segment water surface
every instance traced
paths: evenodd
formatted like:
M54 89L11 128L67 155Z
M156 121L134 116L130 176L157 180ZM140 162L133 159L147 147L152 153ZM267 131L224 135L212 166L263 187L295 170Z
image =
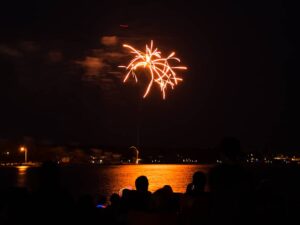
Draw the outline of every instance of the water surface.
M171 186L174 192L185 192L187 184L191 181L193 173L197 171L201 171L207 174L211 166L209 165L190 165L150 164L144 165L123 165L91 167L87 166L72 166L60 167L60 184L66 189L75 197L84 194L90 194L94 196L101 195L109 196L113 193L118 193L122 188L129 187L134 188L135 179L139 176L144 175L148 177L149 183L149 190L153 192L167 184ZM0 176L0 180L3 185L3 177L6 178L6 186L13 186L26 187L32 190L38 187L39 177L39 168L16 167L5 171L1 168L1 174L6 176Z

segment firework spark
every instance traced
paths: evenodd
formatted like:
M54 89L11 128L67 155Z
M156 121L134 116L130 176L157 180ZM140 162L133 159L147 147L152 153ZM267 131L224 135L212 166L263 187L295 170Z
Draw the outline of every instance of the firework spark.
M173 52L168 56L164 58L161 53L157 48L153 49L153 41L151 40L150 48L147 44L144 52L140 51L129 45L125 44L124 43L123 47L130 49L134 57L127 66L119 66L127 69L128 71L123 81L126 82L130 75L134 78L137 83L139 81L135 72L137 69L142 68L148 70L150 75L150 80L145 92L143 96L145 98L149 93L154 82L158 84L162 93L163 99L165 99L167 87L170 86L173 90L176 84L177 85L179 81L182 81L182 78L178 78L174 70L185 70L188 68L184 66L171 66L170 61L180 62L179 58L175 57L175 52Z

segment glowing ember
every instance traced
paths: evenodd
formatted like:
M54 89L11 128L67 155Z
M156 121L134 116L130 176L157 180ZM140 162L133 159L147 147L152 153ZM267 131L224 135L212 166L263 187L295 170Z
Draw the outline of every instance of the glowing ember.
M135 72L139 67L146 69L150 72L150 80L143 97L145 98L148 94L154 82L158 84L162 92L163 98L165 100L165 93L168 86L169 86L173 89L176 84L177 86L178 81L182 81L182 78L178 78L174 70L185 70L188 68L184 66L171 66L169 61L175 61L180 62L180 59L175 57L175 52L172 52L169 56L165 58L161 56L161 52L157 48L153 49L153 41L151 41L150 47L146 46L145 52L140 51L129 45L125 44L124 43L123 47L130 49L132 54L134 54L134 57L127 66L119 66L127 69L125 70L129 70L124 79L125 83L131 74L137 83L139 81Z

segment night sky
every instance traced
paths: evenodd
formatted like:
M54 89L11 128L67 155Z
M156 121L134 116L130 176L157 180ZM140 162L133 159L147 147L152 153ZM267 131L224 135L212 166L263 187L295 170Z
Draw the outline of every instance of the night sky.
M198 3L183 1L126 1L61 1L46 0L42 1L8 1L0 6L0 23L1 27L0 44L0 138L18 138L24 136L31 136L38 140L49 140L60 143L76 142L88 145L129 146L136 143L136 126L140 126L140 146L170 148L212 148L224 137L231 136L239 138L244 148L259 150L270 149L285 151L300 149L298 93L299 74L296 70L295 44L297 24L295 18L295 7L280 1L202 1ZM167 54L175 49L177 55L188 68L181 76L185 80L173 90L168 91L166 101L162 100L161 93L155 88L146 99L142 99L143 85L136 85L133 81L123 84L122 79L125 73L118 65L127 64L131 58L122 47L123 42L142 49L152 38L161 50Z

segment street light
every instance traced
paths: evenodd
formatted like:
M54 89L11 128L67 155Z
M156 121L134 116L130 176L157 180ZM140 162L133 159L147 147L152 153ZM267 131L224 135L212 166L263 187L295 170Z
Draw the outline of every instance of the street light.
M20 151L25 153L25 163L27 163L27 158L28 150L25 146L21 146L20 149Z

